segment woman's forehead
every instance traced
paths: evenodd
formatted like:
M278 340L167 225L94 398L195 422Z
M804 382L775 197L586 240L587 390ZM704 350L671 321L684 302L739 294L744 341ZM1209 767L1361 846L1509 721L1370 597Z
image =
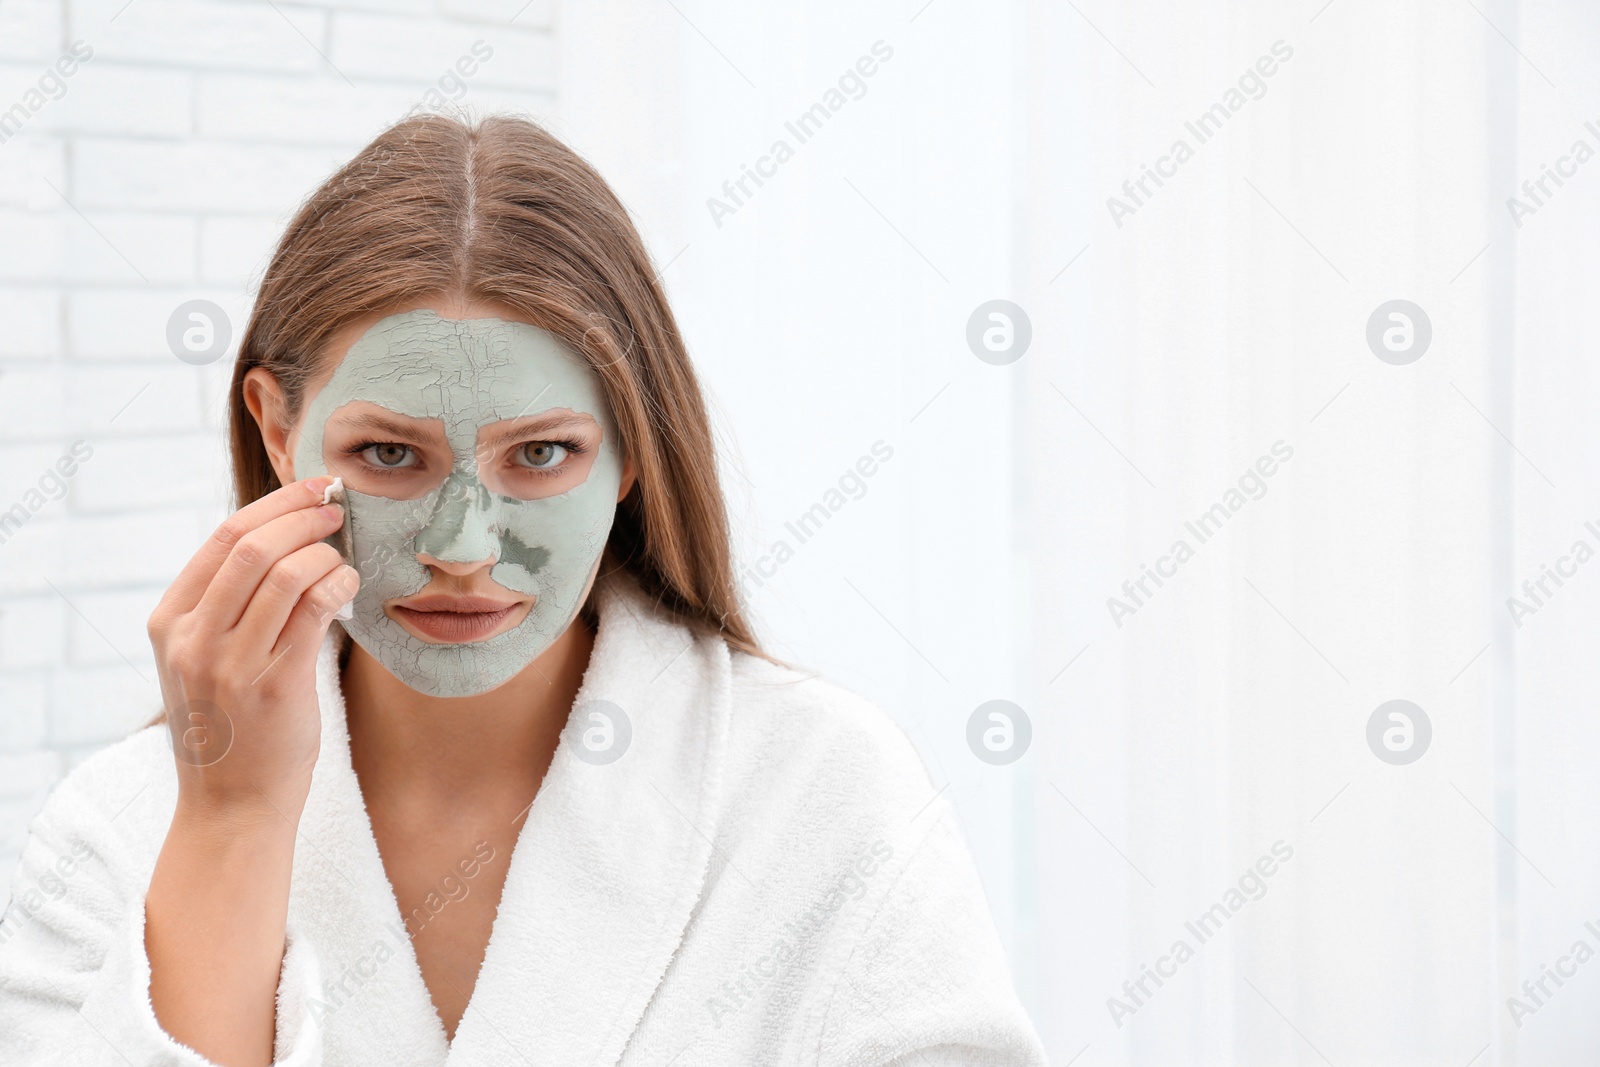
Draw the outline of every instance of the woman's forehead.
M450 319L428 309L416 309L384 318L371 326L352 344L312 402L308 416L325 418L352 401L360 400L412 418L443 419L448 430L467 430L484 424L532 415L551 409L567 409L603 418L605 402L598 376L586 361L549 332L527 323L496 318Z

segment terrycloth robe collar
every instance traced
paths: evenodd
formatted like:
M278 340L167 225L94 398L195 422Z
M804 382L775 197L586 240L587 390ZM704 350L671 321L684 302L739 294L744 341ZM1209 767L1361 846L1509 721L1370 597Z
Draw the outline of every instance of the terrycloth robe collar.
M453 1042L448 1042L424 982L382 861L352 763L334 640L324 646L317 666L323 742L300 825L289 905L288 933L291 955L301 940L309 945L307 1025L321 1025L324 1062L375 1062L421 1066L614 1064L620 1059L674 953L705 884L721 807L722 769L730 708L730 657L723 640L695 635L642 593L633 578L618 574L597 581L594 594L599 620L597 639L563 738L517 837L479 977ZM632 738L623 756L603 766L579 758L576 748L593 701L609 701L631 721ZM279 1056L294 1046L296 1034L283 1032L280 1006Z

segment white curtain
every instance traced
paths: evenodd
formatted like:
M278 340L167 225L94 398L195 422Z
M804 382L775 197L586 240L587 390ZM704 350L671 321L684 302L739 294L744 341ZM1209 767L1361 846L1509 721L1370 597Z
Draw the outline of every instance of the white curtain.
M1497 598L1509 539L1507 433L1508 266L1503 249L1479 254L1498 226L1495 192L1516 81L1500 40L1469 5L1344 3L1327 6L1222 4L1142 18L1110 4L1036 13L1051 28L1033 40L1072 39L1074 61L1051 90L1031 93L1042 154L1028 195L1055 221L1029 259L1057 346L1030 368L1035 500L1049 510L1035 528L1037 586L1064 594L1036 614L1040 643L1083 657L1052 685L1047 662L1035 670L1057 724L1037 758L1080 811L1039 789L1040 828L1065 847L1041 851L1042 944L1050 954L1040 998L1058 1055L1090 1044L1112 1062L1407 1063L1497 1062L1515 1054L1497 1004L1503 979L1502 922L1530 874L1500 852L1514 785L1495 764L1510 647ZM1405 766L1382 761L1367 742L1372 713L1391 699L1419 705L1433 732L1426 754ZM1368 346L1368 318L1395 299L1423 309L1379 325L1433 336L1414 363L1389 363ZM1088 249L1054 284L1047 280L1082 244ZM1146 164L1172 176L1139 185ZM1146 565L1172 576L1138 585ZM1146 964L1171 977L1142 980Z
M747 561L757 561L879 439L894 456L783 565L749 583L779 647L878 699L904 723L964 816L1023 995L1058 1063L1591 1063L1600 1046L1596 1013L1600 912L1593 830L1600 805L1594 690L1600 499L1584 482L1600 457L1585 410L1600 383L1589 338L1600 170L1574 142L1600 150L1599 13L1575 2L1321 0L1181 5L1041 0L750 7L714 0L565 7L562 104L568 132L623 188L644 223L725 426ZM894 53L808 140L733 205L726 191L879 39ZM1023 760L991 767L967 749L968 716L990 698L1022 705L1034 736ZM991 299L1012 300L1031 320L1032 346L1017 362L991 366L967 346L968 316Z

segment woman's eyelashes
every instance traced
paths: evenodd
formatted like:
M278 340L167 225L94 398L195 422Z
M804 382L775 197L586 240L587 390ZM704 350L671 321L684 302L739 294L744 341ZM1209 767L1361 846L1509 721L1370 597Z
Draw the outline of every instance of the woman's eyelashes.
M423 466L422 457L417 448L411 445L398 442L387 442L362 440L341 449L343 454L358 462L370 473L385 476L403 473L414 473Z
M551 476L561 473L567 465L568 458L584 453L585 447L581 442L570 440L538 440L520 443L510 450L510 463L519 470L539 475Z
M420 458L411 446L398 443L369 443L359 446L359 454L370 465L381 470L394 470L414 467L420 462Z

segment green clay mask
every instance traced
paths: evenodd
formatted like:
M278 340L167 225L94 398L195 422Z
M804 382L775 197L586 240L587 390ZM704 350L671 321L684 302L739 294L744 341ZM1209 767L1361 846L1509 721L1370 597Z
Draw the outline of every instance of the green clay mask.
M495 688L522 670L554 642L574 620L614 519L623 468L615 430L597 373L553 335L529 324L498 319L447 320L428 310L414 310L384 318L361 336L307 406L295 455L296 478L336 472L345 480L346 524L340 547L362 578L350 621L341 623L353 639L409 687L434 696L468 696ZM477 641L426 641L406 629L385 610L388 603L420 593L436 576L419 555L439 563L466 564L496 560L488 576L498 585L534 602L522 621L507 631Z

